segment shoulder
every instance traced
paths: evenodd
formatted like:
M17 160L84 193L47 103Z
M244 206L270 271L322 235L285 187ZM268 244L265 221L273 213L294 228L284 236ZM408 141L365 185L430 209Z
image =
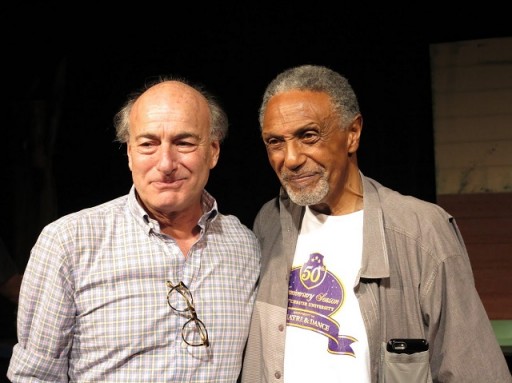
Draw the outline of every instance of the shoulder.
M128 195L125 195L95 206L82 209L78 211L67 214L46 225L43 229L42 233L68 233L73 232L81 227L85 227L90 230L97 229L102 229L107 222L110 221L116 220L119 215L124 215L126 211Z
M259 220L266 220L270 218L268 217L272 217L279 216L280 206L280 202L278 197L276 197L264 203L259 210L256 216L256 221Z
M405 195L386 187L371 179L367 179L369 187L368 200L364 207L373 212L379 209L384 228L388 234L393 233L394 238L408 238L429 249L443 249L448 252L459 253L462 239L458 230L454 217L440 206L432 202L426 201L410 195ZM365 190L365 198L368 196Z
M275 197L262 205L256 215L253 225L253 229L257 234L259 236L265 231L264 228L268 228L270 226L278 226L280 221L280 201L278 197ZM270 225L268 224L275 221L276 225Z
M417 221L421 218L427 218L435 220L440 220L446 222L453 218L450 214L441 207L433 202L426 201L410 195L404 195L397 191L384 186L371 178L365 177L365 197L369 199L370 208L375 207L376 202L380 206L385 216L390 218L394 217L401 220L408 219Z

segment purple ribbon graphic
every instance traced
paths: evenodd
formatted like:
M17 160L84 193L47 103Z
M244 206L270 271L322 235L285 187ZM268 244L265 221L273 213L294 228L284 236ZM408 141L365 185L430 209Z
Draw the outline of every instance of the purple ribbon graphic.
M302 267L293 268L290 274L289 291L289 301L287 317L288 325L308 329L328 337L328 349L330 353L354 355L351 345L357 339L344 335L339 335L339 324L331 316L335 314L343 303L344 295L342 284L336 277L327 270L323 263L323 255L314 252Z

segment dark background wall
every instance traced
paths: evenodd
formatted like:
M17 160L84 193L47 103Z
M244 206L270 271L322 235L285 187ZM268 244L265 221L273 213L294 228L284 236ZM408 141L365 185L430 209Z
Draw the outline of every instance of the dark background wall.
M284 4L276 1L272 4L205 6L195 2L188 5L135 4L129 8L125 3L113 13L87 3L64 6L52 4L8 4L0 7L0 30L2 34L2 132L0 206L0 233L22 270L34 241L45 224L67 213L97 204L128 192L131 182L124 148L114 142L113 115L124 101L125 95L151 77L161 74L177 74L202 83L219 97L230 117L230 133L222 148L220 163L213 171L207 189L217 198L221 212L237 215L248 227L262 203L276 195L278 184L268 162L259 135L257 112L264 87L280 71L291 66L307 63L326 65L348 76L358 95L364 118L364 127L359 157L361 169L366 174L403 193L435 201L435 180L429 50L429 44L512 35L512 26L504 9L486 4L486 9L463 8L455 10L415 4L413 8L387 4L336 4L324 2ZM14 309L4 302L2 311L12 313ZM5 326L9 337L15 327ZM9 314L3 318L10 324L13 317Z

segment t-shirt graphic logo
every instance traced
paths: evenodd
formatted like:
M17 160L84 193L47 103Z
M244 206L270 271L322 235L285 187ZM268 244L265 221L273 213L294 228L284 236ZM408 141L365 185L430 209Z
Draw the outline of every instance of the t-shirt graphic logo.
M322 284L327 274L326 272L326 268L323 263L324 256L318 253L314 253L310 255L309 260L301 267L300 272L300 280L302 285L308 290L310 290Z
M344 298L344 290L341 282L331 273L327 269L323 262L324 256L319 253L311 253L307 262L300 267L293 268L290 273L287 321L288 325L306 329L325 335L328 339L328 353L342 354L354 356L354 351L350 346L356 339L350 336L339 335L339 324L332 317L342 306Z

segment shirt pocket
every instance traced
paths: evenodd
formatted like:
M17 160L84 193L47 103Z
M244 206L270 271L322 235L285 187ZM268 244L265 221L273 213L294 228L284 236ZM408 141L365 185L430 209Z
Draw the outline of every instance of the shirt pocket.
M381 349L381 361L379 375L379 383L409 383L413 382L418 383L432 383L429 361L429 350L410 354L402 353L402 354L390 352L386 350L386 342L383 342Z

